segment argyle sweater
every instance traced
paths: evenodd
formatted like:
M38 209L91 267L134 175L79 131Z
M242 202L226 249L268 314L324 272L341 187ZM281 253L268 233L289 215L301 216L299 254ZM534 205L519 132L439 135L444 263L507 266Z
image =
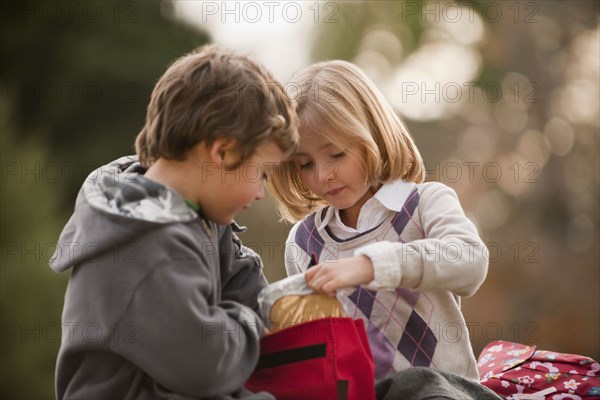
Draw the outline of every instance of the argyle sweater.
M294 225L290 232L286 246L286 270L289 275L305 272L316 260L320 263L335 262L342 258L362 254L370 257L374 267L374 280L367 285L338 291L337 295L350 317L363 319L375 362L377 382L397 371L414 366L426 366L478 380L478 372L466 324L460 309L460 296L469 296L475 293L485 278L489 259L486 247L479 237L475 226L464 214L454 190L440 183L415 184L399 212L391 211L380 224L349 239L338 239L323 222L328 206L312 214Z

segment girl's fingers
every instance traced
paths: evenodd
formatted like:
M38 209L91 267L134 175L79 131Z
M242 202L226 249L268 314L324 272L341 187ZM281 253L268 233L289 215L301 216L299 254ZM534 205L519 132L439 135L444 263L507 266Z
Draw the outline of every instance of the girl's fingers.
M322 266L322 265L318 265L313 267L305 273L305 279L308 287L313 290L320 293L326 294L331 296L334 295L339 285L335 284L336 278L335 273L329 269Z
M316 277L309 283L309 287L312 289L317 291L321 291L321 287L325 284L324 283L322 278L318 278Z
M322 265L318 264L308 269L305 273L305 279L307 282L315 277L315 275L321 270L321 266Z
M334 286L336 286L334 282L332 281L329 282L323 285L322 289L322 293L323 292L329 296L335 296L337 288Z
M308 272L305 276L305 280L308 287L314 290L315 282L316 280L315 275L314 273L309 275Z
M319 275L314 277L308 282L307 283L308 287L313 290L317 292L323 292L323 286L327 284L328 280L324 277Z

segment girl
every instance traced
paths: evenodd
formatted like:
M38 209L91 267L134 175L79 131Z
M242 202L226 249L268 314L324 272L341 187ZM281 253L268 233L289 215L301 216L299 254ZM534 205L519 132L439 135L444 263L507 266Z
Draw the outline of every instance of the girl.
M412 366L424 366L478 380L478 372L465 321L460 310L460 297L473 295L482 283L487 273L487 251L473 223L465 216L455 192L441 183L424 183L425 173L422 159L406 127L371 81L355 65L342 61L317 63L300 71L292 78L298 92L295 98L300 119L300 144L292 159L277 170L269 184L283 218L296 223L290 231L286 248L286 270L289 275L307 272L305 278L309 287L316 291L338 296L353 317L364 319L376 367L376 381Z

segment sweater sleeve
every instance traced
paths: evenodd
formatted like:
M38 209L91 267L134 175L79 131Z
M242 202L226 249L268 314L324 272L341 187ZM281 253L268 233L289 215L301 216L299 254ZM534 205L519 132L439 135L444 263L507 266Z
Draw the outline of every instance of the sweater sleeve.
M471 296L476 292L486 277L489 259L486 246L480 238L474 225L465 215L454 190L440 183L432 183L422 190L418 209L424 235L424 239L405 243L379 242L368 245L356 250L355 255L367 255L374 265L374 279L367 287L373 290L393 289L399 286L419 290L436 290L449 291L460 296Z
M214 251L198 252L188 238L170 237L163 250L168 256L158 258L152 270L136 288L120 321L136 328L129 340L114 340L110 345L112 350L122 355L147 373L155 381L170 392L193 397L206 398L236 391L241 388L255 367L259 353L259 332L263 331L262 322L250 308L235 301L219 299L218 256Z
M231 227L227 227L226 231L221 239L219 249L220 247L221 280L222 290L221 295L223 300L231 300L248 306L258 313L258 305L257 301L259 292L268 285L266 278L263 273L263 265L262 260L258 254L251 249L243 245L240 239L232 231Z

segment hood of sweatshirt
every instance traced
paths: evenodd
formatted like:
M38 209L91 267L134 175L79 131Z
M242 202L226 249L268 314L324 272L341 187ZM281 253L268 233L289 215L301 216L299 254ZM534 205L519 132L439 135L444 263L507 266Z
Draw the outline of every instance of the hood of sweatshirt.
M188 207L182 197L172 189L144 177L145 170L134 156L125 156L95 170L86 178L78 195L74 212L60 235L55 252L49 262L52 269L57 272L62 272L84 261L92 261L102 254L134 241L138 236L169 223L188 222L199 218L198 214Z

